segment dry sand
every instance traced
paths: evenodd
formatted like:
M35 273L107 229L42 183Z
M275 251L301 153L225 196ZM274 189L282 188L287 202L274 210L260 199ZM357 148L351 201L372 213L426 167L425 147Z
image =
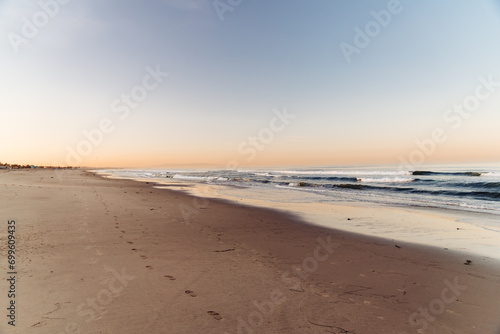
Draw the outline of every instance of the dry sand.
M7 278L7 221L16 220L16 327L8 325L7 312L9 283L4 279L0 285L0 304L3 312L0 330L4 333L355 333L500 333L500 265L494 260L409 244L396 244L390 241L311 226L292 216L277 211L247 207L218 200L197 199L180 192L154 189L153 185L133 181L105 179L84 171L0 170L0 217L4 223L0 231L0 248L3 276Z

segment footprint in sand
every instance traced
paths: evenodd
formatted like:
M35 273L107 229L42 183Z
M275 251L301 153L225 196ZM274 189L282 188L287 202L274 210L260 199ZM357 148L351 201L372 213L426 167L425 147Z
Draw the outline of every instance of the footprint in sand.
M198 295L193 292L194 291L188 290L186 290L185 293L186 294L192 297L196 297Z
M175 277L174 277L170 275L165 275L163 276L171 280L176 280Z
M222 318L222 316L218 313L214 311L207 311L208 314L213 316L213 318L217 320L221 320Z
M155 269L152 267L154 266L149 265L148 265L145 267L151 270Z
M143 255L141 255L141 258L146 259L147 259L147 256Z

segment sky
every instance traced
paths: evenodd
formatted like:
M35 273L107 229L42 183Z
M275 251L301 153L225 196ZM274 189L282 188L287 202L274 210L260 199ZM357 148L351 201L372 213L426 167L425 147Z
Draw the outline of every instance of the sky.
M464 162L499 162L500 155L500 2L456 0L386 1L297 0L279 1L257 0L114 0L0 0L0 162L43 165L73 165L103 167L160 167L184 165L226 167L267 166L319 166Z

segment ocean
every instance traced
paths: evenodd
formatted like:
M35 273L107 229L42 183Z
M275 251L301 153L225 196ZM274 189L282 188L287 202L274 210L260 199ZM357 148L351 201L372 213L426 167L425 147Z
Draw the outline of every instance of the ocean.
M280 189L284 198L287 191L302 192L304 201L337 202L355 201L406 206L432 207L486 213L500 216L500 164L486 164L482 165L431 165L412 170L399 170L396 166L374 167L322 167L300 168L268 168L233 170L155 169L101 170L117 177L171 179L219 185L237 186L241 188ZM309 196L314 194L319 196Z

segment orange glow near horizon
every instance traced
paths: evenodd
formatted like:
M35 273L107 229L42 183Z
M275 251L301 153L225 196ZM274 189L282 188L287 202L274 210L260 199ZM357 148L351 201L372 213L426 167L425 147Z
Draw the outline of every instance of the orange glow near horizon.
M260 152L253 161L248 161L245 156L234 154L211 154L210 152L190 153L161 154L157 153L111 154L104 158L102 154L96 158L90 157L73 166L95 167L100 168L108 167L125 168L174 168L178 167L191 168L218 168L279 167L283 166L294 167L312 166L375 165L400 165L402 161L415 162L414 165L440 163L484 163L500 161L500 157L496 157L487 150L481 150L476 146L471 146L464 148L469 152L474 153L463 156L463 146L453 152L447 146L445 150L439 150L430 156L425 156L419 149L407 150L404 155L391 151L358 151L356 155L349 154L346 150L339 150L325 153L325 151L297 151L279 152L271 150ZM2 163L19 164L24 165L29 164L49 166L68 166L63 159L58 160L28 159L19 157L2 161ZM411 152L421 152L414 154L412 161ZM423 161L419 159L425 157Z

